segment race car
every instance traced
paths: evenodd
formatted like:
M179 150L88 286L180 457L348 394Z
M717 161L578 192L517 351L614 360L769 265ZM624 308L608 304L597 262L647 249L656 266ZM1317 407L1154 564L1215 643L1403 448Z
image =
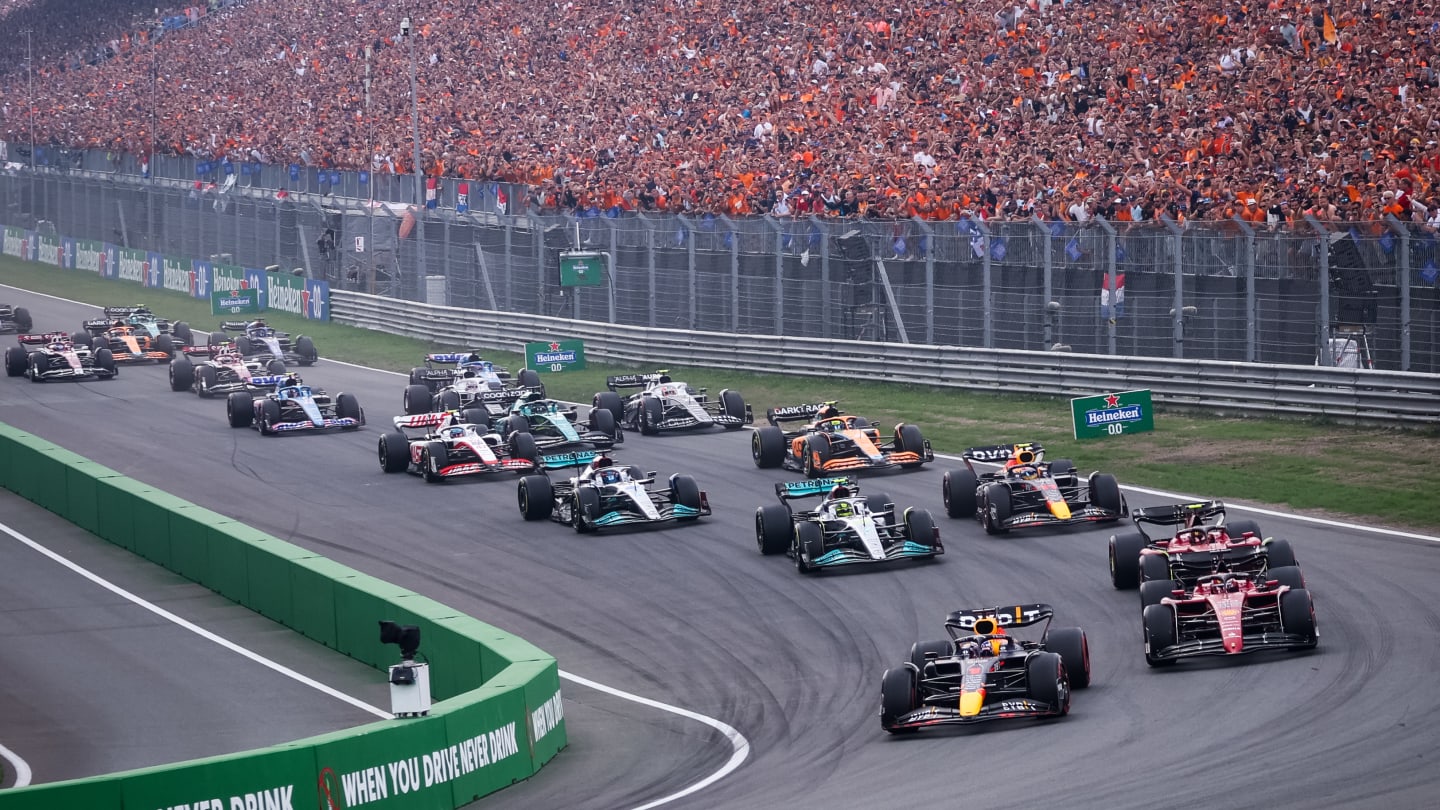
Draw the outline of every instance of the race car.
M753 412L737 391L722 389L717 398L711 401L705 388L695 389L683 382L673 380L665 369L653 373L611 376L607 378L607 391L597 393L592 400L592 408L609 410L622 427L638 431L644 435L652 435L665 431L720 426L730 431L754 422ZM643 389L622 399L619 390L633 388Z
M978 519L988 534L1003 534L1014 528L1120 520L1125 514L1125 502L1116 479L1108 473L1093 472L1082 482L1069 459L1044 462L1044 448L1038 443L1028 442L1019 444L969 448L962 455L966 469L947 471L942 478L942 493L948 517ZM1002 463L1001 469L993 472L975 472L974 461Z
M519 483L518 504L525 521L548 519L572 526L577 533L588 533L602 528L687 521L711 514L707 495L690 475L671 474L665 487L656 486L656 473L618 465L608 455L599 454L584 469L580 475L563 482L553 482L545 475L525 476Z
M7 347L5 354L6 375L13 377L24 376L37 383L49 380L62 380L81 381L94 379L105 380L112 379L118 375L118 368L110 350L103 347L92 351L88 344L74 342L74 337L85 337L84 333L74 336L59 332L35 335L23 334L16 336L20 345Z
M1158 603L1145 606L1142 614L1147 664L1155 667L1169 665L1182 658L1242 654L1271 649L1306 650L1318 646L1318 631L1311 597L1307 589L1292 584L1299 569L1275 569L1261 578L1245 573L1228 572L1201 576L1190 590L1175 581L1172 592Z
M88 333L77 333L73 339L77 345L82 343L97 348L108 348L117 363L130 364L168 362L174 355L177 347L171 334L163 333L152 338L144 328L128 325L122 320L116 320L110 328Z
M1213 573L1232 572L1263 576L1272 569L1297 565L1296 557L1288 540L1263 537L1257 522L1249 520L1227 520L1223 501L1210 500L1135 509L1131 515L1137 530L1113 534L1109 540L1109 559L1112 584L1116 589L1145 588L1148 582L1180 581L1186 587L1193 586L1199 577ZM1145 530L1146 525L1167 526L1165 534L1152 538Z
M302 335L292 336L288 333L271 328L262 318L251 321L223 322L220 326L222 333L238 333L233 339L240 353L249 359L265 357L279 359L288 365L311 366L318 360L318 353L310 337Z
M591 409L587 420L580 420L575 406L545 398L539 391L525 391L511 406L509 413L505 417L492 419L495 429L505 434L519 432L532 434L542 451L567 449L574 450L588 449L603 450L623 442L623 436L608 409Z
M423 476L427 483L442 483L450 478L499 472L531 473L544 468L533 437L525 433L514 433L504 437L490 430L483 412L466 410L399 416L393 418L396 431L381 434L378 447L379 464L385 473L409 472ZM571 454L563 454L570 456L569 463L555 466L576 466L588 463L590 459L578 460ZM418 437L405 434L406 429L428 429L428 433Z
M761 506L756 510L755 525L757 546L763 555L786 554L792 558L799 573L808 574L825 568L903 559L931 559L945 552L930 511L911 507L899 514L887 494L861 496L858 484L852 477L775 483L775 492L781 503ZM817 496L823 498L814 510L793 511L791 500Z
M911 649L908 661L883 673L880 717L882 728L895 735L931 726L974 723L997 719L1062 717L1069 713L1072 690L1090 686L1090 664L1087 638L1082 628L1049 628L1055 611L1047 604L1032 604L954 611L944 620L949 639L916 643ZM1034 626L1044 622L1037 639L1021 639L1011 636L1008 630Z
M322 390L314 389L293 375L288 375L275 390L258 398L249 390L230 393L227 398L227 417L231 428L254 427L263 435L270 436L299 431L338 428L344 430L353 430L365 424L364 414L353 394L341 393L332 397Z
M23 307L17 307L7 304L0 304L0 334L15 333L29 333L33 326L33 320L28 310Z
M479 390L536 389L544 393L545 387L538 373L530 368L522 369L514 376L506 368L484 359L476 349L466 352L440 353L427 354L424 367L413 367L409 373L409 386L425 386L431 394L437 394L461 379L477 380L483 387ZM443 364L454 364L448 368ZM407 390L407 403L410 398Z
M768 425L757 428L752 435L752 456L756 465L762 468L782 467L802 472L809 478L822 478L838 472L900 468L916 468L934 460L934 455L928 440L924 439L918 426L905 423L897 423L891 442L882 442L879 429L863 417L845 415L832 402L774 408L767 411ZM786 431L780 425L797 421L806 422L799 430Z
M170 362L168 372L171 391L193 391L202 398L242 391L261 393L273 388L285 380L287 370L283 362L277 359L260 360L243 358L232 342L196 347L184 347L181 354Z
M136 328L140 333L154 341L162 335L168 335L175 347L190 345L193 341L193 334L187 322L174 322L156 315L145 305L132 305L130 306L107 306L103 308L103 317L98 319L87 319L82 324L82 329L92 336L98 336L117 326L128 326Z

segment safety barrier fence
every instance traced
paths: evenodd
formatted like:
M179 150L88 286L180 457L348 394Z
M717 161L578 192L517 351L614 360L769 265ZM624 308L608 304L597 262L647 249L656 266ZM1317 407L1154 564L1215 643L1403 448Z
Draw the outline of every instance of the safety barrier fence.
M653 328L514 313L437 306L359 293L331 290L331 315L338 322L452 345L520 348L525 342L543 339L583 339L587 358L646 366L680 365L787 374L842 374L847 378L984 391L1069 397L1094 395L1099 392L1150 389L1157 402L1219 412L1321 417L1350 422L1440 424L1440 375L1366 369L1269 364L873 342Z
M108 540L348 656L384 671L396 658L394 648L379 643L378 620L420 626L435 702L428 716L384 721L247 752L0 792L0 806L8 810L153 810L172 807L213 808L291 807L456 808L532 775L567 743L556 661L533 645L428 598L367 575L119 473L33 435L0 423L0 485Z

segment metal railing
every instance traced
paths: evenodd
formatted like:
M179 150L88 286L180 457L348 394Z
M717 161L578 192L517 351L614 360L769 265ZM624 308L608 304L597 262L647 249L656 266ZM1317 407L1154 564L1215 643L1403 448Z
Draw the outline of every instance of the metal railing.
M351 325L458 346L515 347L540 339L584 339L587 357L635 366L682 365L797 375L817 375L842 367L853 378L982 391L1076 397L1111 391L1149 389L1156 400L1171 405L1222 412L1328 418L1345 423L1440 424L1440 376L1348 368L1005 350L652 328L534 315L438 306L358 293L332 291L332 319Z

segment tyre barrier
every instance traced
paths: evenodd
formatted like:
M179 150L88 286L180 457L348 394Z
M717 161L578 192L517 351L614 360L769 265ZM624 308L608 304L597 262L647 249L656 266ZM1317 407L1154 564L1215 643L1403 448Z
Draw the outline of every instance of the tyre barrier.
M420 626L431 667L433 704L428 716L383 721L261 749L88 778L5 790L0 795L5 810L52 810L60 806L100 810L152 810L171 807L292 807L457 808L536 773L567 744L556 660L529 643L428 598L367 575L109 469L36 436L0 423L0 485L93 533L383 673L395 659L394 647L379 643L377 627L382 618Z

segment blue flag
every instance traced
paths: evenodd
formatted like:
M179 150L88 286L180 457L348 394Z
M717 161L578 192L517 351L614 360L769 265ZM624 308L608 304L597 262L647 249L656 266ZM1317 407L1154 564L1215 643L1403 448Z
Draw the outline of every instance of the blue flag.
M678 227L676 233L675 242L676 246L683 246L686 238L686 230L682 227Z
M1383 234L1379 240L1379 244L1383 250L1387 255L1393 253L1395 245L1395 241L1392 234L1388 231Z
M997 261L1003 261L1007 252L1005 242L1003 238L996 237L992 239L990 251L992 260Z
M288 168L289 170L289 176L291 181L298 181L300 177L300 168L298 164L291 163Z
M329 175L331 185L336 185L340 184L341 180L341 176L339 170L332 170Z
M816 247L820 246L823 240L823 232L813 224L809 233L808 242L808 247Z
M1065 228L1063 222L1059 221L1056 221L1051 224L1050 231L1052 237L1058 238L1063 236Z
M370 179L370 175L368 171L360 171L358 174L358 181L360 185L367 185Z
M1071 261L1077 261L1082 257L1083 253L1079 245L1078 237L1072 237L1065 247L1065 252Z
M907 253L907 247L906 242L903 236L894 238L892 245L894 253L897 257L902 256Z
M730 231L726 231L723 237L723 243L725 247L730 248L734 246L734 233Z
M1123 247L1117 243L1115 253L1117 262L1123 262L1126 258L1127 255Z
M1429 260L1422 268L1419 274L1422 280L1429 284L1435 284L1440 277L1440 268L1438 268L1434 260Z

